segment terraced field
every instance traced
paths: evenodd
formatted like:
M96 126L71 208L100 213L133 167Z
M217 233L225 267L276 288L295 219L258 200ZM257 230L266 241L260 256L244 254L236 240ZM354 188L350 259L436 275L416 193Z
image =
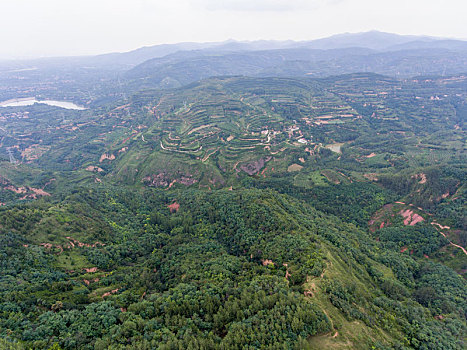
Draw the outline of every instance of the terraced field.
M197 183L201 186L227 185L241 173L250 175L259 174L267 167L269 176L274 172L286 172L292 164L297 172L306 171L308 158L312 159L324 148L350 159L366 168L389 169L399 162L403 152L407 155L428 149L438 149L435 157L456 156L445 152L453 148L463 153L462 133L456 111L456 101L461 98L464 81L431 81L417 90L412 81L398 81L373 74L360 74L318 80L306 79L227 77L212 78L177 89L165 92L148 90L134 95L128 102L112 111L113 122L120 121L101 141L109 145L102 153L115 155L116 159L103 161L112 176L132 182L168 186L174 183ZM437 137L429 131L434 128L443 130L446 126L453 129L448 138ZM437 99L440 84L452 84L448 91L451 95ZM431 153L406 161L416 164ZM439 120L442 113L448 119L441 128ZM377 144L371 140L380 134ZM388 149L385 143L398 146ZM86 163L84 167L102 164ZM387 138L387 142L381 142L381 138Z
M270 176L275 172L286 172L294 163L305 168L291 167L298 172L313 173L312 165L320 151L327 148L335 155L335 167L350 166L360 179L362 174L388 171L397 166L422 166L428 157L434 163L455 160L465 154L466 146L463 125L466 77L416 79L401 81L374 74L352 74L322 79L223 77L212 78L172 90L144 90L106 110L75 112L76 117L73 123L65 118L46 128L32 128L26 133L15 125L27 114L6 112L7 117L0 121L0 128L10 127L7 136L2 138L2 144L11 148L18 160L58 170L82 169L84 181L102 181L106 177L131 183L141 183L167 187L174 182L191 184L195 183L207 187L228 185L242 174ZM37 105L30 113L28 117L53 119L49 109ZM100 172L84 171L90 167L102 168Z

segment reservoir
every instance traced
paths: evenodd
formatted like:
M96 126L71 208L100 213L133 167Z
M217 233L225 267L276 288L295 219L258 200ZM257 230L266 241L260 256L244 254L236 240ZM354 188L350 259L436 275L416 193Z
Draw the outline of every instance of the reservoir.
M66 109L81 110L85 110L86 108L77 105L71 102L51 100L43 100L39 101L34 98L20 98L18 99L13 99L1 102L0 103L0 107L17 107L30 106L36 103L46 104L52 106L58 107Z

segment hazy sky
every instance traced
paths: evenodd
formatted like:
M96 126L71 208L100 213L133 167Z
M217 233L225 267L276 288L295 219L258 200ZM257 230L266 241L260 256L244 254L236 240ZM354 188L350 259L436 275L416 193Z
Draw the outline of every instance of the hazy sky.
M377 30L403 34L421 34L448 37L467 38L467 0L0 0L0 57L19 57L92 54L115 51L126 51L148 45L186 41L221 41L231 38L239 40L274 39L310 40L344 32L355 32Z

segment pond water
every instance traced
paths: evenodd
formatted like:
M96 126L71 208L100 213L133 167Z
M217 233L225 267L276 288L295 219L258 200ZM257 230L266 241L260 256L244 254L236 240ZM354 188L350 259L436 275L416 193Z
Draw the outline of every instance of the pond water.
M345 143L333 143L335 144L330 144L325 146L325 148L327 148L336 153L342 153L341 148L344 144Z
M17 107L30 106L36 103L46 104L52 106L58 107L66 109L81 110L85 110L86 108L77 105L71 102L64 101L48 100L37 100L34 98L20 98L18 99L13 99L1 102L0 103L0 107Z

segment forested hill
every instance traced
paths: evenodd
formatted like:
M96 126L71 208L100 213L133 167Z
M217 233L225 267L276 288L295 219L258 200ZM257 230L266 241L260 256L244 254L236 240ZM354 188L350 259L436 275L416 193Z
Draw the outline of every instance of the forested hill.
M246 346L272 348L341 346L348 344L360 349L400 347L460 349L462 336L465 332L465 281L443 265L401 253L392 240L376 241L368 233L331 215L315 210L304 202L271 190L165 191L144 190L136 193L120 188L101 187L76 189L59 200L44 199L0 211L3 232L2 237L1 327L4 338L23 340L26 347L45 348L55 343L65 348L101 349L114 348L242 348Z

